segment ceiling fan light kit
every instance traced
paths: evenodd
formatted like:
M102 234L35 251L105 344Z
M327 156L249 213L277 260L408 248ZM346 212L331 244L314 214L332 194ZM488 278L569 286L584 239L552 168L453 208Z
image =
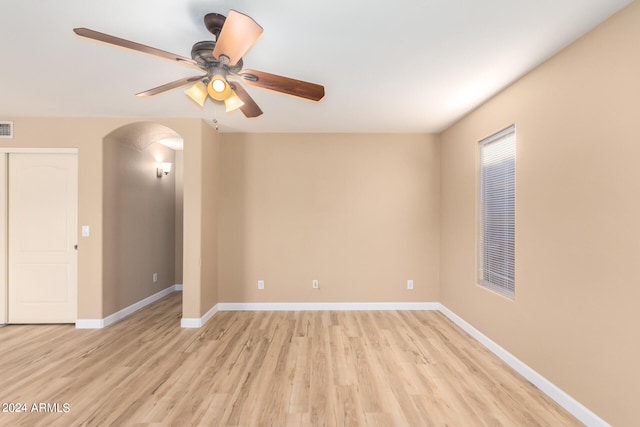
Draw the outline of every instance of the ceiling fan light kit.
M255 70L243 70L243 56L252 47L262 34L263 28L250 17L232 9L227 17L216 13L208 13L204 19L205 26L214 37L216 41L202 41L194 44L191 51L191 59L158 49L85 28L75 28L74 32L79 36L174 61L182 65L198 69L206 74L180 79L137 94L135 96L146 97L161 94L173 89L192 84L185 92L194 102L203 107L209 97L217 102L224 102L227 112L239 109L248 118L261 116L262 111L239 81L254 86L314 101L318 101L324 97L324 86Z
M203 108L208 95L207 87L202 81L198 81L190 88L184 92L195 102Z
M244 103L237 95L237 94L232 91L231 92L230 96L226 99L224 100L226 111L226 112L230 112L235 110L238 109L244 105Z
M215 100L220 101L225 101L231 94L231 89L229 85L224 77L220 75L215 75L209 82L207 86L209 96Z

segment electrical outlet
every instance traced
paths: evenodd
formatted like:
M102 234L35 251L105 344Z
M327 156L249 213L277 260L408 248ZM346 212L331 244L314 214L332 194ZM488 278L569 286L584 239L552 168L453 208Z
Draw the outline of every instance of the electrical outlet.
M318 280L314 280L313 279L312 284L313 289L319 289L319 282Z
M258 289L260 290L264 290L264 280L258 280Z
M407 289L409 290L413 290L414 286L413 280L407 280Z
M153 273L152 279L154 284L155 283L158 281L158 275L157 273Z

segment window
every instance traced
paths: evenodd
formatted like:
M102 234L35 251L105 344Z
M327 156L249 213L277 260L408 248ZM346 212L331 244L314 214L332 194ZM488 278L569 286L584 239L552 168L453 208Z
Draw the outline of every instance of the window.
M506 129L479 142L480 146L480 195L479 284L511 298L515 298L515 176L516 146L515 125Z

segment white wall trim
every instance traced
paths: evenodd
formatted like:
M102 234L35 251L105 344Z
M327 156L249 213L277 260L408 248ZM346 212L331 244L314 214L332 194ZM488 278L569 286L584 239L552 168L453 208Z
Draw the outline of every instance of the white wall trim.
M611 427L609 424L558 387L482 333L442 304L435 302L404 302L388 303L384 302L356 303L345 303L336 302L332 303L218 303L200 318L181 318L181 328L201 328L219 311L326 311L399 310L408 310L439 311L497 356L588 427ZM182 291L182 284L175 284L103 319L78 319L76 323L76 329L96 329L103 328L119 320L175 291Z
M439 303L425 302L399 302L393 303L379 302L357 303L347 303L334 302L330 303L218 303L219 311L355 311L370 310L374 311L395 310L439 310Z
M205 315L200 318L181 318L181 327L186 328L200 328L219 311L330 311L328 310L340 311L351 310L349 311L376 310L438 310L440 303L421 303L402 302L398 303L218 303L208 311Z
M148 305L164 297L177 290L176 285L172 285L121 310L102 319L78 319L76 322L76 329L98 329L103 328L112 324L143 308Z
M215 313L219 312L219 305L221 304L216 304L203 316L199 318L181 318L181 328L200 328L213 317Z
M76 324L75 322L76 329L99 329L104 328L104 319L77 319Z
M450 310L442 304L439 304L439 311L506 363L526 379L532 383L548 396L588 427L611 427L609 424L547 379L514 356Z

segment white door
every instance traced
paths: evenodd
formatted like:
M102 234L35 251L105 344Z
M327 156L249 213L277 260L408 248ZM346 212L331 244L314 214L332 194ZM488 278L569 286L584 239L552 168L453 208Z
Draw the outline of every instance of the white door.
M75 248L77 241L77 154L10 154L8 164L8 323L74 323L77 317L77 252Z

